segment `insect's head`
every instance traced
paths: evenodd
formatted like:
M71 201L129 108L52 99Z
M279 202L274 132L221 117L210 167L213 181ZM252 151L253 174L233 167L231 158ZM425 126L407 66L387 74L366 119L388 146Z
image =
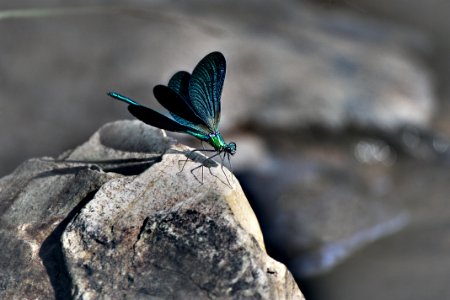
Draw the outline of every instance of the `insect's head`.
M230 143L226 145L225 150L225 152L230 153L232 155L234 155L236 152L236 143L232 142L230 142Z

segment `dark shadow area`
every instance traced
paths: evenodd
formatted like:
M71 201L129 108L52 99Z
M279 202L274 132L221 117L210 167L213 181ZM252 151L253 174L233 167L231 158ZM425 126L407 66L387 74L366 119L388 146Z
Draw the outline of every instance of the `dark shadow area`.
M41 173L34 178L41 178L62 175L74 174L82 170L87 169L108 172L113 172L121 174L125 176L137 175L143 172L154 164L160 162L162 158L159 155L158 157L148 158L135 158L123 159L101 160L47 160L48 162L61 163L66 163L83 164L80 166L66 167L64 168L56 169Z
M259 204L257 200L260 195L257 195L251 187L255 185L255 181L258 181L262 179L255 179L255 174L251 172L240 172L235 175L238 179L245 194L257 218L261 228L262 233L265 238L264 242L266 247L266 250L269 256L282 263L289 269L289 257L283 250L283 246L275 243L270 239L268 239L270 228L270 222L271 212L268 212L266 208ZM298 278L294 277L295 280L306 299L310 300L319 299L317 295L317 286L314 285L315 280L309 280L306 278ZM269 194L266 194L267 197L273 197ZM270 184L266 182L261 185L265 184Z
M64 258L61 240L62 235L69 223L94 196L97 191L92 191L70 211L66 218L65 218L45 240L40 248L39 255L47 272L54 291L55 299L60 300L72 298L71 292L72 288L72 283Z
M238 179L245 194L257 218L260 225L263 236L267 236L270 229L270 222L271 212L269 211L262 205L257 200L260 196L260 194L255 193L254 189L250 188L257 182L262 182L263 185L268 183L259 178L255 178L256 174L252 172L240 172L235 174L236 178ZM274 244L271 240L266 238L264 241L268 255L277 260L288 266L288 258L280 249L280 245ZM267 198L272 198L274 196L270 192L266 193Z
M121 166L116 166L104 168L103 171L108 172L112 172L121 174L125 176L129 176L141 174L142 173L154 164L161 161L161 157L150 161L137 163L123 165Z

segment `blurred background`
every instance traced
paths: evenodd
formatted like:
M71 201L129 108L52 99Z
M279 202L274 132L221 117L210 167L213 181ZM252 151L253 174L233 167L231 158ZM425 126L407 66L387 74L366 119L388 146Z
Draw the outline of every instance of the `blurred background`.
M199 1L106 1L20 1L0 3L0 176L6 176L23 161L32 157L55 156L82 143L105 122L131 118L124 105L108 98L105 93L112 90L125 94L151 107L158 108L151 92L154 85L164 83L178 70L191 71L197 62L209 52L218 50L224 53L228 66L222 99L221 130L226 140L237 142L237 153L232 160L233 168L258 216L270 255L286 264L296 278L307 299L450 299L450 204L449 140L450 56L450 2L445 0L367 0ZM198 147L198 142L177 134L179 141Z

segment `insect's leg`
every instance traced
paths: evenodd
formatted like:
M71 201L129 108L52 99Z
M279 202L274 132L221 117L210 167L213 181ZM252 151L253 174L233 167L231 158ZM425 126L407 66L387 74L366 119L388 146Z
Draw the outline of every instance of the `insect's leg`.
M230 154L228 153L227 152L227 157L229 164L230 168L230 172L233 173L231 162L230 158Z
M202 184L203 184L204 171L203 173L204 162L215 157L221 153L219 152L218 152L213 155L202 160L200 164L194 168L190 170L191 173L196 179L198 181ZM195 169L196 170L200 168L202 168L202 178L201 182L196 175L194 173ZM216 152L216 150L210 149L196 149L192 151L191 150L190 154L195 151L215 152ZM182 172L187 162L186 159L183 166L183 169L179 172L178 173Z
M232 168L230 157L230 155L231 154L227 153L227 157L229 164L231 173L233 171Z
M206 152L216 152L216 150L212 149L195 149L191 151L186 155L186 159L179 160L179 162L182 161L184 162L182 167L180 171L177 174L181 173L184 169L186 165L188 160L189 160L189 156L190 156L195 152L203 151Z
M217 156L221 154L222 153L218 152L214 154L213 155L206 158L201 161L200 165L194 168L193 170L197 169L201 167L204 167L204 163L208 160L212 159ZM216 151L211 149L211 150L206 149L203 151L212 152L216 152Z
M202 180L200 181L196 175L195 176L194 171L198 169L199 168L203 168L203 164L200 164L200 165L190 170L191 173L197 181L201 184L203 184L203 173L202 176ZM203 169L202 170L203 172Z
M225 151L223 157L221 157L222 162L221 167L222 172L224 175L228 184L228 186L232 187L231 186L231 184L229 180L227 175L226 174L224 170L224 164L225 158L227 154Z
M223 155L223 157L221 157L221 167L223 173L224 171L223 170L224 166L224 162L226 154L226 152L224 152Z
M211 159L212 159L217 156L220 156L221 160L221 168L222 172L224 175L229 186L231 187L230 181L229 180L223 168L223 164L225 157L226 153L225 152L217 152L217 153L207 158L202 162L201 166L203 166L204 161ZM221 181L223 182L220 178L212 173L211 168L208 168L210 174L217 178ZM223 153L224 155L222 158L221 154Z
M213 155L209 157L208 156L205 160L204 159L202 163L207 160L209 160L221 154L221 152L218 152ZM214 149L213 151L215 151Z
M189 156L190 156L195 152L200 151L204 151L201 149L195 149L191 151L186 155L186 159L181 160L178 162L182 161L184 162L182 167L180 171L177 174L181 173L184 169L186 165L188 160L189 160Z
M210 149L206 149L202 150L196 149L199 151L213 152L217 152L215 154L204 159L203 159L199 165L189 171L192 173L192 174L196 179L198 181L202 184L203 184L204 174L204 169L203 171L205 161L212 159L222 154L222 152L218 152L215 151L217 150ZM228 178L223 169L223 163L226 153L224 153L224 157L222 158L221 156L222 164L222 171L227 181L229 186L231 186L230 182ZM201 167L202 169L201 180L196 176L194 172ZM220 181L220 178L213 174L210 167L208 169L211 175L219 179Z

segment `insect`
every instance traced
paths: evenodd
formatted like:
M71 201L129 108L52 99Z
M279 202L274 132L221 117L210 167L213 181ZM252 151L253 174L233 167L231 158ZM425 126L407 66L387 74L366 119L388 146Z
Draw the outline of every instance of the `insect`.
M212 146L215 149L196 149L192 151L206 151L217 152L206 159L210 159L223 154L222 161L227 157L230 162L230 155L236 154L236 146L234 142L226 143L219 131L219 126L221 110L221 96L226 70L226 60L221 52L212 52L204 57L196 66L191 74L185 71L180 71L174 74L170 79L167 86L161 85L156 85L153 90L154 96L161 105L169 111L172 118L167 117L127 97L115 92L108 92L109 96L129 104L128 109L132 115L146 124L170 131L187 133ZM192 169L191 173L196 169L203 166L203 161L200 166ZM203 167L202 169L202 182L203 180Z

